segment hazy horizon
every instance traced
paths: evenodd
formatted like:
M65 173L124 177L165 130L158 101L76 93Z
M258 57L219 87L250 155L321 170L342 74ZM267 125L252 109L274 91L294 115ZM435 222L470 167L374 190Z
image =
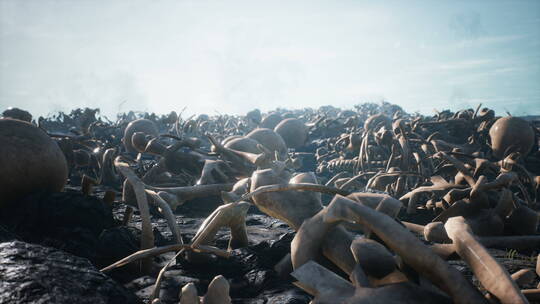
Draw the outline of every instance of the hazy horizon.
M254 108L262 109L317 107L324 105L349 108L358 103L386 101L400 105L406 111L433 115L433 110L474 108L480 103L502 115L507 111L515 115L540 115L540 1L304 1L292 2L226 1L90 1L31 0L25 1L0 0L0 111L10 106L26 109L35 116L82 107L100 108L103 115L114 117L116 113L132 110L165 113L187 107L186 114L217 113L243 114Z

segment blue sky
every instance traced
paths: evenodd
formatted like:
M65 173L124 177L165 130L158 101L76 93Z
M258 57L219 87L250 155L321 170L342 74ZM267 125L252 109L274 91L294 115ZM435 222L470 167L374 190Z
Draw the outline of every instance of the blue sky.
M30 110L36 116L60 110L68 111L75 107L100 107L105 115L112 116L118 111L143 110L163 113L188 107L186 113L244 113L255 107L262 109L316 107L328 104L345 108L364 101L376 102L384 98L409 110L431 115L434 109L461 109L482 103L503 115L506 109L515 115L540 114L540 1L293 1L106 1L92 0L70 1L32 0L22 1L0 0L0 108L15 106Z

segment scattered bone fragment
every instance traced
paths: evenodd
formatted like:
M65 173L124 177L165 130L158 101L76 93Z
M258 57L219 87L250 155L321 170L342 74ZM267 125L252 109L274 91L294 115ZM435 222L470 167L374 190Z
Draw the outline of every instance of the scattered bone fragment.
M200 300L194 283L189 283L182 287L179 298L180 298L180 304L199 304Z

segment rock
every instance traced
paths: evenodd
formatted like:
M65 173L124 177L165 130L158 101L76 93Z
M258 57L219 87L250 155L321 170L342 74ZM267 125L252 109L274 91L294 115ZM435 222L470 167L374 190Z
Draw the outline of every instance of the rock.
M61 304L66 303L95 304L108 303L112 304L135 303L141 303L133 294L104 274L100 272L86 259L77 257L62 251L38 245L15 241L0 243L0 303L4 304L33 303L52 303Z
M6 242L19 239L17 238L19 237L2 226L0 224L0 242Z
M95 264L99 267L105 267L140 250L141 240L140 242L141 233L140 229L132 226L120 226L106 229L100 234L96 248L96 253ZM125 278L122 274L123 269L129 270L130 269L134 270L134 273L137 273L138 263L131 263L127 265L111 272L110 275L117 280ZM163 246L168 244L167 241L156 227L153 231L155 243L156 246Z
M79 192L62 192L60 193L38 193L26 197L2 211L0 219L5 228L16 234L24 241L60 249L81 257L87 258L93 261L96 256L96 247L100 235L104 229L111 228L115 223L111 209L108 205L98 198L84 195ZM26 206L23 209L17 206Z
M297 289L292 289L287 291L269 296L265 303L272 304L305 304L310 303L311 297L301 291Z

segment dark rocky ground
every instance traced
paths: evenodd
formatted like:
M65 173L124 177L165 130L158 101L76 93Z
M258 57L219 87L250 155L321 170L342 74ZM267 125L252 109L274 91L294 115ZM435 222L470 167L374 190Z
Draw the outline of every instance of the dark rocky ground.
M154 273L141 274L136 262L113 271L105 275L98 270L136 251L139 245L140 219L136 210L128 226L119 225L127 205L119 202L114 203L112 208L99 199L103 193L98 188L92 196L84 196L75 187L66 192L51 195L39 194L25 199L26 209L17 208L10 212L10 216L0 215L3 224L0 228L0 272L0 303L131 303L146 302L151 294L159 270L175 255L171 252L154 258ZM189 263L181 257L167 272L161 287L160 298L163 303L178 303L179 290L187 283L194 282L200 295L204 294L209 283L216 275L224 275L231 285L230 293L233 303L309 303L311 297L293 285L291 276L280 276L273 268L290 250L290 243L295 233L285 224L261 213L253 207L247 217L249 247L235 250L229 258L212 257L200 263ZM218 197L188 202L176 210L176 217L185 242L189 242L205 218L219 203ZM521 268L535 268L535 256L517 252L491 249L491 253L512 273ZM155 212L152 221L157 246L172 244L173 238L165 220ZM479 285L464 261L449 261L474 282ZM229 232L224 229L218 233L215 245L220 248L227 248ZM420 212L415 221L421 223L427 220ZM537 281L522 288L536 288Z
M26 198L23 202L28 208L15 208L1 215L0 238L0 291L0 303L84 303L76 300L78 296L89 298L88 303L136 303L139 299L146 302L151 293L159 270L174 256L173 252L154 258L154 273L142 274L136 262L104 275L98 270L138 250L140 242L140 218L136 210L128 226L119 225L126 208L125 204L117 202L111 208L98 198L103 194L98 188L93 196L83 196L77 188L68 188L67 192L49 195L39 194ZM252 208L247 218L250 247L234 250L229 258L215 258L199 263L189 263L180 257L166 273L161 288L160 297L163 303L178 303L179 290L187 283L194 282L200 295L204 294L209 283L216 275L224 275L231 285L230 293L233 303L308 303L311 298L292 284L292 277L280 277L273 268L290 250L290 242L294 236L293 232L287 225ZM219 203L218 197L190 202L175 211L185 243L190 241L203 221ZM157 215L157 210L153 215L152 222L157 246L172 244L173 238L165 220ZM229 232L224 229L218 233L215 245L221 248L227 248ZM48 287L62 284L62 289ZM88 286L88 290L80 290L81 286ZM95 290L92 296L88 296L89 290ZM50 281L49 285L35 284ZM19 297L20 292L29 296Z

